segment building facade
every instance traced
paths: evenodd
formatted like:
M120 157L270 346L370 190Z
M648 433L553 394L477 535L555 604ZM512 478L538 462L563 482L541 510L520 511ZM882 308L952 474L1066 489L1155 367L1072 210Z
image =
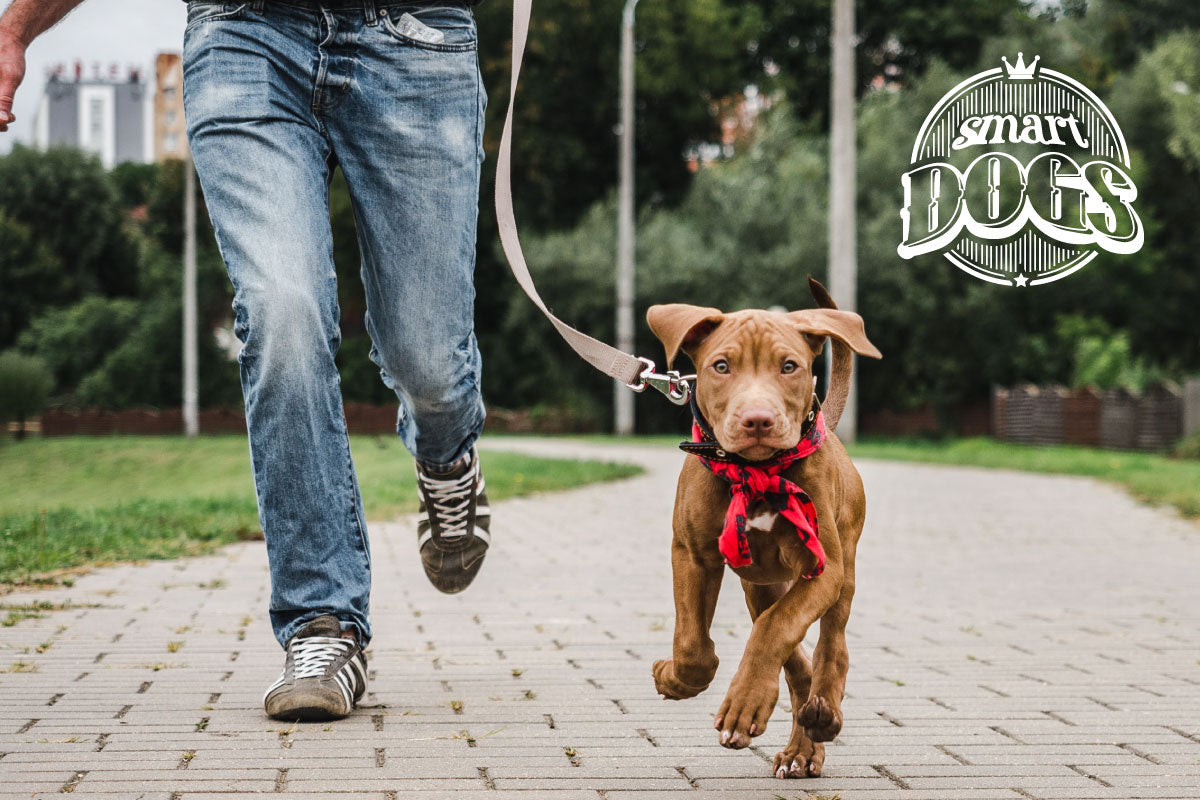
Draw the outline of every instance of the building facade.
M122 77L114 64L106 77L101 77L99 67L94 67L92 78L84 78L82 64L76 62L73 77L66 76L62 67L56 68L50 75L35 116L34 137L36 145L41 148L59 145L73 146L96 154L106 170L125 161L148 162L154 156L149 142L150 113L149 90L138 69L129 69Z
M155 160L160 162L167 159L185 159L189 156L184 117L182 86L183 76L181 54L164 52L156 56L156 87L153 105L153 144Z

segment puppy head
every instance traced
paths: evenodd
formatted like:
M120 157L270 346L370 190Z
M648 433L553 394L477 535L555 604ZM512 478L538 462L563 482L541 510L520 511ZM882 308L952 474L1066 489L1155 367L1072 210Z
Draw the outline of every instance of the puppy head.
M827 337L834 336L861 354L879 358L879 352L866 337L862 319L856 314L831 308L808 309L789 313L752 310L724 313L717 309L680 304L654 305L646 312L650 328L665 346L668 368L681 349L696 364L696 400L722 448L750 460L766 460L777 450L793 448L799 442L802 426L812 404L813 388L812 366Z

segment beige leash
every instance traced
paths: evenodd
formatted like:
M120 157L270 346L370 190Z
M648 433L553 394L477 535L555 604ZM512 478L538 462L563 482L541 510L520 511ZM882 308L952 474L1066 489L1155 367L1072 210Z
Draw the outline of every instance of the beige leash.
M563 338L579 356L596 368L640 393L648 385L660 391L677 405L687 404L690 393L689 381L674 370L657 374L653 360L626 353L579 331L561 320L549 310L540 296L530 274L519 240L512 199L511 158L515 98L527 40L533 0L513 0L512 66L509 101L499 149L495 190L495 206L501 242L512 272L525 293L545 315Z

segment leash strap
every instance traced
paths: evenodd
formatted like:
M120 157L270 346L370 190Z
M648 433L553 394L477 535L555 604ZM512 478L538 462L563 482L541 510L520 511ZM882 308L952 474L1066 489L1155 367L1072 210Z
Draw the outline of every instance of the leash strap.
M495 190L495 207L502 246L514 276L525 293L551 322L562 337L580 357L602 372L638 391L655 384L649 380L654 369L653 362L633 356L583 333L562 321L549 310L540 296L528 268L519 239L513 205L511 172L513 125L516 93L528 35L533 0L513 0L512 64L509 101L499 149Z

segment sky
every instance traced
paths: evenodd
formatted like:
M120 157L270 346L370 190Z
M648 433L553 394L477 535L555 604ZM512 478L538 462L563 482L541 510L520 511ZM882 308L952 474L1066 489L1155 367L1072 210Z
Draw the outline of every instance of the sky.
M72 74L76 58L83 62L85 75L91 76L93 63L99 62L105 75L111 62L119 63L123 76L128 66L140 66L143 75L152 81L154 56L161 51L180 52L186 19L186 4L180 0L87 0L56 26L35 40L28 50L26 76L16 94L13 112L17 118L7 133L0 133L0 154L7 153L15 141L32 144L33 117L44 86L47 69L59 62L67 64L67 73ZM10 0L0 0L0 8L7 8Z

